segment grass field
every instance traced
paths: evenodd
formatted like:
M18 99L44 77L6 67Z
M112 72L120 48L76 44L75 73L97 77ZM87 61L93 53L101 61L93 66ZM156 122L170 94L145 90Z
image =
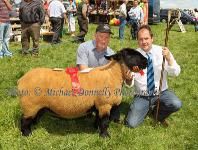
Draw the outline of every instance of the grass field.
M170 32L169 39L169 47L176 59L182 70L180 76L176 78L169 78L169 89L173 90L183 102L183 106L181 110L168 118L170 125L167 129L160 126L154 127L152 119L148 117L145 119L144 123L137 128L132 129L120 124L111 123L109 129L111 136L109 139L103 139L98 136L98 131L93 128L93 118L81 118L73 120L66 120L53 117L46 113L37 124L32 128L33 132L32 136L28 137L21 136L20 127L20 122L21 112L19 104L19 98L15 96L10 96L10 92L17 86L17 80L29 70L36 67L45 67L54 68L56 67L65 68L69 66L75 66L77 44L71 42L72 40L68 35L64 35L62 44L54 46L43 42L41 43L40 54L38 58L29 56L25 57L20 56L19 51L21 47L21 43L10 43L10 48L15 55L11 58L6 58L0 59L0 66L1 70L0 75L0 149L11 150L27 150L31 149L38 150L70 149L72 150L77 149L81 150L88 149L111 149L126 150L130 149L145 150L182 150L187 149L198 150L198 144L198 73L197 75L198 67L198 33L195 33L193 25L186 25L187 32L183 33L179 32L179 27L175 25ZM120 43L118 39L118 27L113 27L113 31L115 34L111 37L110 47L116 51L117 51L124 47L129 47L136 48L137 46L136 41L131 41L129 38L129 28L126 28L125 42ZM153 28L155 44L164 45L164 39L166 24L152 25ZM121 107L121 119L123 120L132 99L133 98L125 96L123 99ZM87 40L91 39L95 31L96 25L89 25L89 32L85 39Z

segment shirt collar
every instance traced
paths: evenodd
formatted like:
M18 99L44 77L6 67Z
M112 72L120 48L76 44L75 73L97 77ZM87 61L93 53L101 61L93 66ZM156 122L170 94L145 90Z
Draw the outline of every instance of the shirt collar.
M147 54L148 53L153 54L153 48L152 50L153 45L152 44L150 51L148 52L146 52L140 48L140 51L143 56L147 57L146 53Z

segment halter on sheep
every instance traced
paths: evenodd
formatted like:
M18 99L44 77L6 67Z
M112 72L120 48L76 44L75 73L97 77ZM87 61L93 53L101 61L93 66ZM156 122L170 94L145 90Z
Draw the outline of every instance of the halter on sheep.
M106 58L113 60L107 65L95 68L88 73L78 73L78 77L81 88L85 90L79 95L73 96L71 92L72 89L70 76L63 71L54 71L53 69L43 68L37 68L30 71L23 76L18 82L18 91L28 90L28 95L20 95L20 104L22 109L23 115L21 122L21 131L23 135L27 136L31 134L31 125L37 116L39 111L44 108L48 108L49 109L61 117L66 118L75 118L84 116L94 108L96 112L96 119L95 124L100 130L100 134L103 138L109 136L107 129L109 124L110 120L116 120L120 118L117 114L122 97L121 95L114 95L115 89L121 89L123 82L125 78L125 73L129 68L132 72L135 65L142 69L146 68L147 64L147 59L143 55L138 52L130 48L126 48L115 54ZM90 96L87 92L92 91ZM104 93L104 89L109 90ZM38 92L38 88L40 89Z

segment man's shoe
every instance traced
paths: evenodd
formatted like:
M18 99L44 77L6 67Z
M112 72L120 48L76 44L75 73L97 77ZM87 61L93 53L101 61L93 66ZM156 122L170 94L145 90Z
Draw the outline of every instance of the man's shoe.
M78 39L79 40L75 40L72 42L81 43L86 42L84 40Z
M157 120L159 119L156 120L156 111L154 110L150 112L149 116L152 118L153 118L153 119L156 123L160 123L163 127L168 127L169 125L166 119L165 119L161 121ZM153 109L155 109L154 107ZM159 116L158 115L158 117L159 117Z
M162 126L164 127L168 127L169 126L169 122L168 124L167 120L164 119L163 121L159 121Z
M31 54L27 51L23 51L21 52L22 56L28 56L26 55Z
M74 38L73 36L74 42L81 43L85 42L84 37L80 37L76 36Z
M63 41L59 40L58 39L57 43L61 43Z
M7 51L3 54L5 56L12 57L13 54L11 52Z
M12 54L4 54L4 56L11 57L12 57Z
M36 53L32 53L33 58L34 57L38 57L39 53L38 52Z

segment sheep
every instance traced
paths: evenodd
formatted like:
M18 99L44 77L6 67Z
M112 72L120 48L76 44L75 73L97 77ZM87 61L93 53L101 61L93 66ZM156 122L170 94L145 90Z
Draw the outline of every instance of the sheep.
M134 71L132 67L137 66L141 69L145 69L147 65L147 59L140 53L133 49L129 48L125 48L115 54L110 56L106 56L106 59L111 60L108 64L103 66L94 68L88 73L82 73L78 72L78 80L79 80L81 89L83 89L83 92L73 95L72 92L71 78L64 70L56 71L52 69L48 68L39 68L33 69L28 72L22 77L18 80L18 88L20 99L20 104L23 114L21 120L21 129L22 135L26 136L31 135L31 127L32 123L38 115L38 112L44 108L48 108L59 116L67 119L76 118L84 116L89 113L94 107L96 111L96 117L95 124L99 129L99 135L103 137L108 137L109 135L108 131L107 131L110 120L119 120L119 115L117 114L120 103L121 103L122 95L116 94L115 91L117 89L121 89L126 76L127 70Z

